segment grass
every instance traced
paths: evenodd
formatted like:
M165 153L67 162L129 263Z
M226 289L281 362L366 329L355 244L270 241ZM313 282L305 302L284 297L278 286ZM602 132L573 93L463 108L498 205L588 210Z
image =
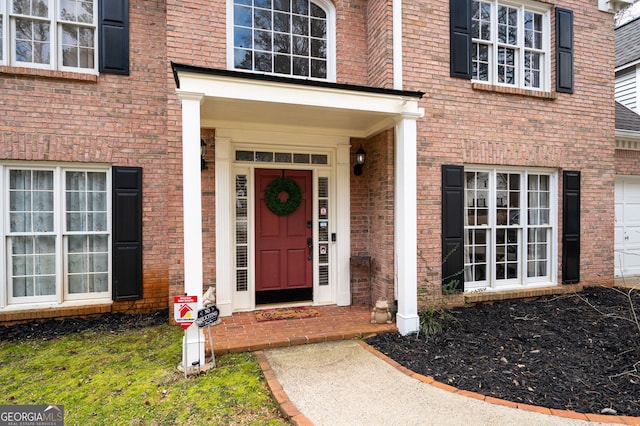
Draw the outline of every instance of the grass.
M231 354L215 358L217 367L204 374L187 377L176 369L181 357L182 329L168 324L116 333L107 331L87 331L50 340L28 340L16 342L0 342L0 404L64 404L65 425L72 425L287 425L269 391L260 368L254 356L249 353Z

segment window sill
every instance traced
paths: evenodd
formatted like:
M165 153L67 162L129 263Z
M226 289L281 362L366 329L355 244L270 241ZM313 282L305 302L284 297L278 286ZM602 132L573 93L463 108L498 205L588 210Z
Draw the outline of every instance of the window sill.
M518 88L513 87L509 87L494 85L484 83L472 82L472 89L474 90L491 92L508 94L522 96L533 97L548 100L553 100L557 99L557 94L554 92L548 92Z
M72 80L96 83L98 80L98 74L78 73L72 72L23 67L7 66L0 66L0 74L5 74L40 77L55 79Z

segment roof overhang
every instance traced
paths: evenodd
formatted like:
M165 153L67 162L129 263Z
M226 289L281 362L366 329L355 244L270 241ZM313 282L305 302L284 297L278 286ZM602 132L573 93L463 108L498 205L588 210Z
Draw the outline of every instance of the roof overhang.
M178 93L202 94L201 117L201 127L277 130L289 129L300 132L365 138L392 127L404 118L421 118L425 111L418 104L424 93L415 91L404 91L262 75L196 67L171 63Z
M627 130L616 129L615 132L616 145L616 149L633 150L640 150L640 132Z

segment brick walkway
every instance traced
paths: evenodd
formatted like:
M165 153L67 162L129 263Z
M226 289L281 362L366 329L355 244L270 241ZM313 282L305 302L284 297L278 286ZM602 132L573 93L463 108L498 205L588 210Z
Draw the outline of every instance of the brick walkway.
M223 317L220 323L210 328L215 354L221 354L260 350L264 349L355 338L360 336L396 330L395 323L389 324L370 324L370 308L366 306L357 306L341 307L332 305L312 307L320 313L319 317L309 318L257 322L254 312L235 313L230 317ZM208 339L208 332L205 328L204 336ZM208 352L209 346L207 342L206 347Z

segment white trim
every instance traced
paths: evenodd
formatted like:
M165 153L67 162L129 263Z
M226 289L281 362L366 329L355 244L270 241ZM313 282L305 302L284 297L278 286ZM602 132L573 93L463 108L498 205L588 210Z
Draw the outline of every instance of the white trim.
M233 226L233 213L229 210L232 205L231 193L234 179L231 168L231 138L222 136L221 132L217 131L215 142L215 174L216 244L216 302L222 316L229 316L233 313L232 300L232 283L236 284L231 265L234 265L233 246L234 237L232 232Z
M336 304L347 307L351 302L350 269L350 156L349 139L340 137L329 138L319 135L301 135L296 133L262 132L243 129L216 129L216 221L225 230L216 231L217 293L218 307L222 305L221 314L229 315L237 311L255 310L255 192L254 169L259 168L272 169L312 170L313 188L312 214L314 247L318 247L318 221L317 182L319 177L329 178L329 235L336 233L337 242L329 241L330 264L329 273L329 286L319 286L318 273L318 252L314 249L313 270L313 305ZM236 292L235 220L234 208L236 203L235 190L235 179L236 175L247 175L247 195L248 254L248 291ZM328 155L328 164L292 164L235 161L235 150L275 152L296 150L301 153L324 154ZM229 178L219 178L218 173L222 173L225 168ZM218 142L224 141L224 148L219 149Z
M337 240L336 243L330 243L332 248L336 250L336 258L334 263L336 272L336 303L340 306L349 306L351 302L350 267L350 245L351 235L350 220L351 216L350 211L350 150L348 144L344 143L337 146L337 164L335 170L336 175L334 187L336 195L335 198L330 197L330 199L335 199L335 228Z
M617 73L624 70L628 68L634 67L638 65L640 65L640 59L633 61L614 68L614 72Z
M202 126L212 128L242 128L257 131L300 133L316 135L366 138L393 127L403 114L423 114L418 98L399 95L346 90L330 87L322 87L274 82L190 72L180 72L180 88L176 92L195 92L204 93L206 97L203 107Z

